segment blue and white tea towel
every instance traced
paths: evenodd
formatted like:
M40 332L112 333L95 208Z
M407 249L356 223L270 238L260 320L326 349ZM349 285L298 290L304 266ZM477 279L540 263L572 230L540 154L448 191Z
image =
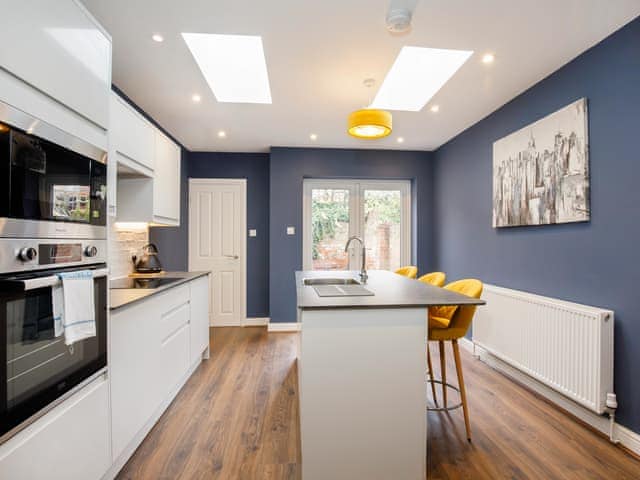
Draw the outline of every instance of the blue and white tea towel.
M52 288L52 295L55 337L65 334L65 345L71 345L76 342L96 335L94 292L93 272L87 270L82 271L64 272L57 275L62 280L60 284Z

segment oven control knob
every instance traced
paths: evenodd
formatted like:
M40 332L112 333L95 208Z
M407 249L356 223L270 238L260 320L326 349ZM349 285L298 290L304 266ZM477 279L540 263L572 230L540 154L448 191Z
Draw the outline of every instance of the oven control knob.
M98 252L97 247L93 246L94 245L90 245L86 247L84 251L85 256L90 257L94 257L96 256Z
M35 248L30 247L26 247L24 248L23 248L19 251L18 258L23 261L26 262L34 260L37 256L37 252Z

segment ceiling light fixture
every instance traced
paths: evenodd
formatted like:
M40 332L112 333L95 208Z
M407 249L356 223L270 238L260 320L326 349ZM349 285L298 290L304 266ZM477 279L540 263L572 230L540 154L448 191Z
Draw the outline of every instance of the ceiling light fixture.
M468 59L474 52L463 50L437 49L420 47L404 46L401 50L384 80L370 108L409 111L420 111L430 99L434 96Z
M440 107L438 106L440 105L434 105L430 107L430 111L434 113L440 112L439 111Z
M192 101L196 103L200 102L201 100L201 96L198 94L193 94L192 97Z
M384 110L372 108L367 108L353 111L348 118L348 132L351 136L362 139L376 139L388 136L392 131L392 116L390 112ZM369 78L364 80L363 85L369 89L375 84L375 79Z
M398 137L397 140L398 143L402 143L404 142L404 138L402 137Z
M489 64L493 63L495 59L495 55L492 53L485 53L482 58L482 62L485 64Z
M272 100L266 63L261 36L188 33L182 33L183 38L192 54L205 79L219 102L272 104Z
M318 137L317 134L313 133L311 134L310 135L310 139L313 141L317 140Z
M164 39L162 35L156 33L152 35L152 39L156 42L160 43L164 41Z
M221 138L226 138L226 136L227 136L225 131L221 130L219 131L218 132L218 137Z

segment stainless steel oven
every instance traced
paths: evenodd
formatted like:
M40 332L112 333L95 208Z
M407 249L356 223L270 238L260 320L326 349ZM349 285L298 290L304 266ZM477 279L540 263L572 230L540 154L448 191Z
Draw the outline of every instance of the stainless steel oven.
M73 389L105 368L107 364L107 270L104 264L4 275L0 277L0 439L10 436L25 422L47 407L51 407ZM61 271L88 269L94 272L94 283L96 336L77 342L70 346L65 345L64 336L55 337L52 309L52 287L60 281L56 274Z
M0 442L4 441L67 397L94 377L107 371L107 303L108 281L106 258L106 177L105 152L0 102ZM53 290L60 282L58 273L89 269L93 275L96 335L66 346L64 335L55 336L53 313Z

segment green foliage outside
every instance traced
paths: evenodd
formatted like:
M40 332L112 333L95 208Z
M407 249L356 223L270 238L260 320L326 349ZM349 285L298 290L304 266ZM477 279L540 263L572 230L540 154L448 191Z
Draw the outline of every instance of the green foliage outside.
M314 198L312 205L312 213L313 259L318 259L317 245L323 238L334 238L340 222L344 223L349 222L348 201L324 201ZM397 192L379 191L367 191L365 197L365 222L374 221L379 223L400 224L400 197Z

